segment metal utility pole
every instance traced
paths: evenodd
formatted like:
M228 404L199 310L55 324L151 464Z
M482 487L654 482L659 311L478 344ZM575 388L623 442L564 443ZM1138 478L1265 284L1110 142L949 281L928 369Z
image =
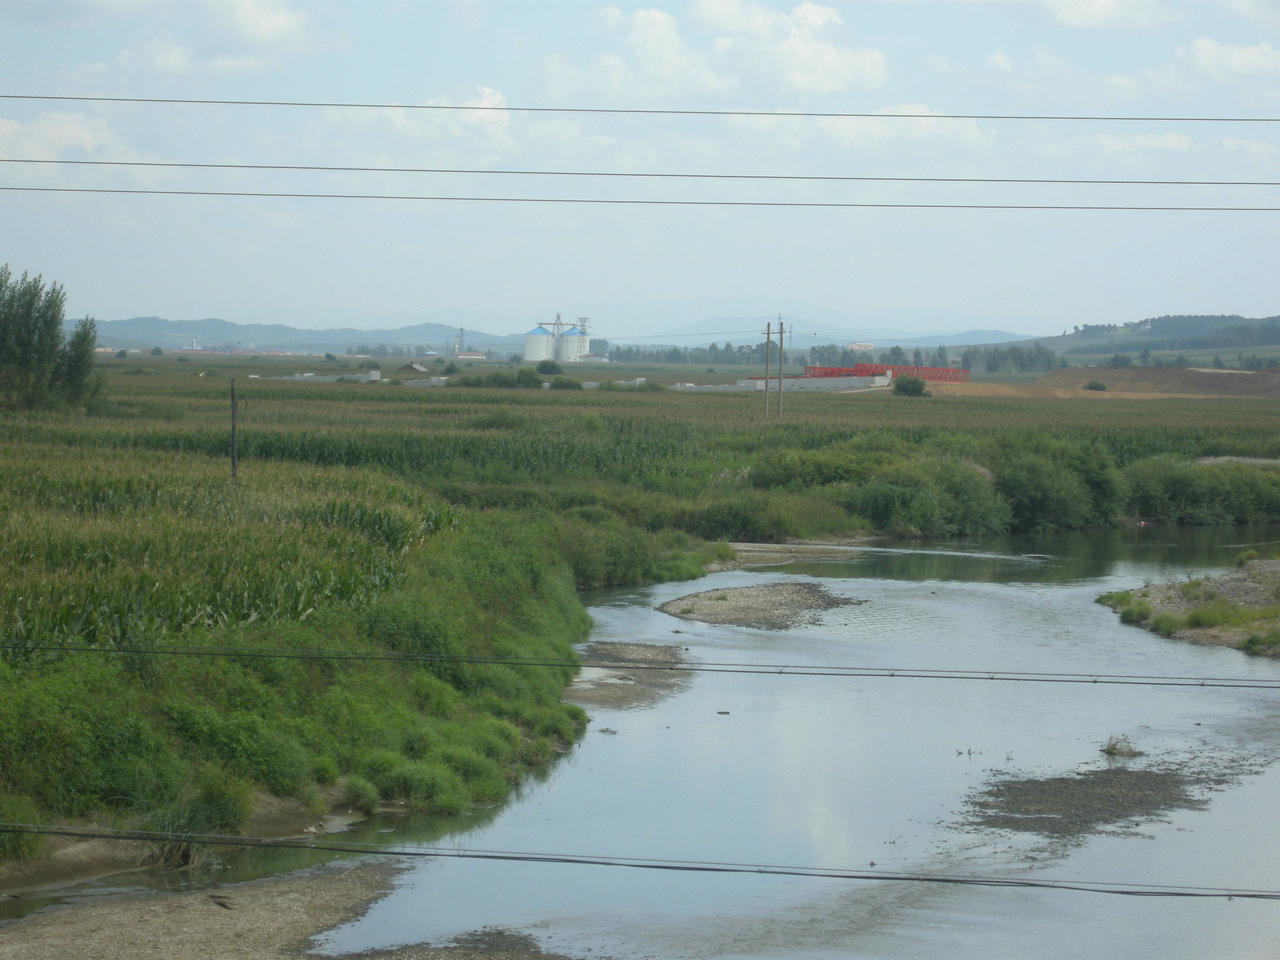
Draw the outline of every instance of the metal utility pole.
M777 415L779 419L781 418L783 385L782 380L782 371L784 356L783 344L784 332L784 326L779 313L779 339L778 362L778 385L777 408Z
M771 364L772 323L767 325L766 336L765 374L764 381L765 390L764 407L765 419L767 420L769 413L769 391Z

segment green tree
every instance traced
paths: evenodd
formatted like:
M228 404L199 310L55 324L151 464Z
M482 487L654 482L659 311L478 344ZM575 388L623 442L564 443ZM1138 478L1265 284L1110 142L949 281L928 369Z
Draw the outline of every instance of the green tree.
M18 406L32 409L54 398L60 398L72 403L81 402L102 386L93 376L96 330L94 321L87 317L78 323L69 338L65 336L63 326L65 291L56 283L45 287L40 276L31 279L25 271L20 279L14 280L8 266L0 266L0 396L6 406Z

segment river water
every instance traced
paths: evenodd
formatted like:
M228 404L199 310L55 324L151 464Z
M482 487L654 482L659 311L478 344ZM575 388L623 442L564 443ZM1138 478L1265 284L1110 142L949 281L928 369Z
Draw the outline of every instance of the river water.
M695 672L687 685L660 702L632 709L594 709L587 737L547 775L489 820L446 842L465 849L1095 883L1280 889L1280 764L1280 708L1275 691L895 678L863 678ZM318 939L320 953L339 954L420 942L442 944L484 930L512 931L569 956L630 958L935 957L1249 958L1273 956L1280 947L1280 902L1119 896L1059 889L996 888L898 881L654 871L605 866L437 858L414 863L393 892L363 917ZM1280 541L1278 529L1145 529L957 546L916 545L851 551L847 561L719 573L697 582L594 594L592 641L679 643L692 661L841 666L1280 679L1280 663L1221 648L1166 640L1125 625L1093 599L1103 591L1225 570L1245 546ZM1108 768L1101 743L1124 735L1145 755L1122 763L1132 769L1196 770L1188 805L1140 811L1091 833L1063 838L976 825L967 802L995 783L1036 781ZM837 595L868 602L824 612L812 623L779 632L691 623L655 611L657 605L688 592L798 579L819 581Z

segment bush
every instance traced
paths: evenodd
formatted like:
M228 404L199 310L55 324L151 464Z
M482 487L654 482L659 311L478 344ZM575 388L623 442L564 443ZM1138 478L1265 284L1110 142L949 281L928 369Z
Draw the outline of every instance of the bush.
M1120 615L1121 622L1128 624L1140 624L1152 616L1152 609L1150 604L1145 601L1138 601L1122 608Z
M343 800L350 809L359 811L367 815L373 813L379 805L380 797L377 789L366 779L357 775L351 775L346 780L343 786Z
M150 352L151 356L163 356L163 349L157 345L152 348Z
M1175 615L1168 613L1158 613L1151 618L1151 630L1166 638L1172 637L1183 625L1181 619Z
M544 359L537 364L535 369L538 374L547 375L561 375L563 371L559 364L552 360L548 359Z
M576 379L565 376L557 376L551 381L550 388L554 390L583 390L582 382Z
M1238 567L1243 567L1252 561L1258 559L1259 553L1255 550L1252 549L1240 552L1235 559L1235 565Z
M893 394L903 396L931 396L926 387L926 383L923 379L911 376L894 377L893 384Z
M533 370L527 367L522 367L515 373L515 383L517 387L524 388L541 388L542 384L541 377Z
M1106 385L1101 381L1095 379L1088 382L1084 387L1084 389L1094 391L1106 391L1107 389Z
M43 845L44 837L38 834L20 833L0 833L0 861L12 859L23 860L32 858L38 855ZM0 822L35 825L40 824L42 820L35 805L26 797L0 794Z
M1280 647L1280 630L1270 629L1265 635L1251 634L1239 648L1244 652L1255 655L1261 655L1273 653Z

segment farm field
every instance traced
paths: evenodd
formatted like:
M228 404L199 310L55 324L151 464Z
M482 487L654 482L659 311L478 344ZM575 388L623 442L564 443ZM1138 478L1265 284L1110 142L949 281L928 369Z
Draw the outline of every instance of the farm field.
M976 540L1004 532L1102 527L1136 518L1174 524L1280 520L1280 474L1246 463L1199 464L1205 456L1280 457L1275 402L1250 396L1122 400L1109 395L899 397L887 392L785 396L783 418L763 420L763 396L679 394L671 391L482 389L248 379L248 370L287 376L298 361L183 361L169 356L103 363L108 387L88 409L0 415L1 567L0 820L95 821L184 831L252 830L265 796L286 797L302 823L338 803L369 809L387 801L438 813L496 801L580 734L585 716L558 699L589 623L574 590L690 578L733 557L724 542L846 538L863 534ZM240 394L238 483L230 480L230 376ZM338 651L462 658L409 663L326 658ZM563 667L464 662L477 657L559 659ZM32 838L9 835L1 854L31 856ZM307 656L251 659L226 654L266 648ZM218 657L165 655L176 648L216 648ZM653 381L685 379L688 368L667 368ZM619 379L651 374L610 368Z

